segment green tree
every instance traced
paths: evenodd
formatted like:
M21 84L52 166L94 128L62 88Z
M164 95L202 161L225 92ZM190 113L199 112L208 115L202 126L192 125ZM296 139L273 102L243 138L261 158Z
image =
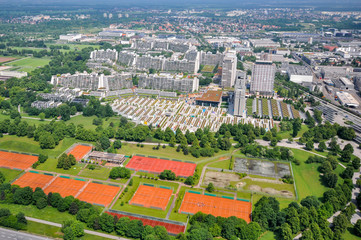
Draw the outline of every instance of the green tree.
M102 230L108 233L110 233L114 231L114 220L112 216L106 213L102 213L100 216L99 220L99 224Z
M187 177L187 178L184 182L185 184L190 185L194 185L195 181L193 176L191 176Z
M361 219L357 220L356 224L354 226L354 231L357 236L361 237L361 220L359 220Z
M314 144L312 140L310 140L306 142L305 148L306 150L310 151L314 148Z
M46 113L42 112L37 116L39 117L41 121L44 121L45 117L45 114Z
M209 192L214 192L215 191L215 187L214 187L213 183L210 182L207 187L206 190Z
M281 226L280 230L281 236L283 240L291 240L293 239L292 232L291 228L290 228L289 224L285 223Z
M321 141L318 146L318 150L322 152L327 149L325 142L326 141Z

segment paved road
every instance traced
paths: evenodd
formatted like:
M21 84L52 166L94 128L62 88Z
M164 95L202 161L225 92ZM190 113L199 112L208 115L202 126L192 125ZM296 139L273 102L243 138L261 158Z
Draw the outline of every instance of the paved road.
M0 239L3 240L47 240L51 238L49 238L43 237L23 232L19 232L19 231L2 228L0 226Z

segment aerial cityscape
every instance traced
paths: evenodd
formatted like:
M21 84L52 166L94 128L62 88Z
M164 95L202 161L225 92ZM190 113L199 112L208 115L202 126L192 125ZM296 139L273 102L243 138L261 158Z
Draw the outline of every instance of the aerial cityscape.
M269 1L217 1L209 0L151 1L137 0L130 2L119 0L91 1L42 1L17 0L13 2L5 1L0 12L0 239L72 239L95 240L103 239L176 240L354 240L361 239L361 105L361 9L358 1Z

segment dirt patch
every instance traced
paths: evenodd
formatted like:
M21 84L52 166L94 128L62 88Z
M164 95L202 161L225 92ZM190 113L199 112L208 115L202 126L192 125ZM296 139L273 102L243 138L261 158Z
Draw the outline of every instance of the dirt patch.
M286 197L291 197L295 196L291 192L283 190L284 191L279 191L272 188L263 188L257 185L251 185L250 184L249 189L256 192L261 192L273 195L280 195Z
M8 57L0 57L0 63L8 62L11 61L16 60L16 58Z
M224 160L228 159L228 157L220 157L219 160Z
M258 178L254 178L247 176L242 179L251 179L253 181L265 182L269 183L278 184L283 184L285 183L279 180L265 179Z
M210 171L206 172L203 183L204 185L208 185L211 181L213 183L215 187L220 188L224 188L229 186L230 184L230 182L234 182L239 181L241 180L239 176L235 174L230 173L218 172L217 172Z

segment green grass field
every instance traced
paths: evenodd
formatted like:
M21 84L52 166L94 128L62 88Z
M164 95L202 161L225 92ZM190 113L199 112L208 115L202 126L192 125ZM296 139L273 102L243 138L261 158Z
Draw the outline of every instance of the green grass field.
M94 130L98 127L95 125L93 125L93 120L97 117L93 116L89 117L85 117L81 115L73 117L70 120L66 121L66 124L75 123L73 124L78 125L82 124L86 129L90 129ZM112 118L104 119L103 120L103 125L101 125L105 128L108 127L111 122L113 122L115 126L119 125L119 117L110 117Z
M279 132L278 131L277 136L281 136L283 140L284 139L289 139L287 138L291 137L292 131L285 131L283 132ZM296 137L301 137L303 134L304 133L309 129L307 125L303 124L302 123L301 129L298 133Z
M60 228L58 227L44 224L31 221L28 221L27 228L27 232L39 235L55 238L61 238L63 234L61 232Z
M318 171L319 164L314 163L312 164L306 164L305 162L309 156L313 154L297 149L292 149L295 158L300 160L301 164L298 166L292 162L293 171L297 189L299 196L299 200L301 200L307 196L312 195L318 197L322 197L323 193L328 189L321 184L321 177Z
M197 162L203 160L208 159L208 157L202 157L196 158L189 154L190 155L184 155L183 152L178 152L177 153L176 148L169 147L168 144L160 144L162 145L166 145L166 147L164 150L162 147L158 150L153 150L154 145L144 145L144 147L139 147L135 144L123 143L122 148L117 151L118 153L130 156L130 155L139 154L147 156L151 156L167 158L172 159L178 159L184 161L186 160L191 161ZM231 150L227 151L219 151L219 152L215 154L215 157L231 151Z
M86 164L82 163L79 162L75 165L70 168L71 169L66 170L59 168L57 168L57 159L53 158L49 158L45 163L40 164L37 168L39 170L47 171L51 172L55 172L63 174L67 174L76 176L85 165Z
M73 138L65 138L53 149L41 149L38 142L37 142L32 139L25 137L18 137L14 135L6 135L1 138L0 145L0 149L19 151L20 152L40 154L41 153L46 154L51 158L56 158L73 144L77 142L79 141Z
M15 170L4 168L0 168L0 172L4 174L5 178L5 183L7 183L13 180L21 173L23 172L21 171Z
M230 159L222 161L219 161L208 165L208 167L210 167L225 169L229 169L230 161Z
M46 65L50 62L51 59L49 58L40 58L29 57L13 61L5 65L10 66L14 66L14 67L17 71L21 71L30 72L34 70L39 67L42 67Z
M111 170L110 168L98 166L99 167L93 170L87 169L89 168L84 168L79 176L84 177L96 179L102 180L106 180L109 178L109 174Z
M28 206L12 204L0 203L0 208L8 208L11 212L12 214L16 214L20 212L23 212L26 216L41 219L58 223L63 223L63 221L70 220L75 220L75 216L72 215L66 212L60 212L55 208L48 206L43 209L39 210L36 206L32 205L28 205Z

